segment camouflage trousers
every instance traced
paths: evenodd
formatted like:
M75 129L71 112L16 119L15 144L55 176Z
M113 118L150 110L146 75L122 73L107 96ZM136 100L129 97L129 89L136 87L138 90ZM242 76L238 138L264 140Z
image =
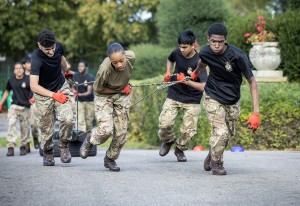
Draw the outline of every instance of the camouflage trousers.
M67 144L72 138L73 121L74 117L73 110L72 108L74 104L74 97L69 95L69 101L64 104L57 102L50 97L47 97L36 94L34 94L35 102L37 109L35 113L37 123L39 128L41 132L42 139L41 144L41 148L46 151L52 149L54 144L53 140L54 130L54 126L56 118L56 114L60 123L59 126L59 147L62 148L66 147ZM65 81L65 83L62 87L58 92L61 92L69 89L69 85Z
M112 134L112 140L110 145L106 153L107 156L111 159L116 160L119 156L121 149L126 142L128 137L127 135L127 131L129 120L129 116L130 102L131 98L130 95L117 94L107 95L95 96L94 103L95 101L95 113L96 119L99 124L97 128L93 128L90 141L93 145L101 144L107 141Z
M94 119L95 113L94 106L94 102L78 102L78 130L85 131L83 132L91 131L92 127L92 123Z
M30 130L29 119L30 113L30 109L25 107L12 104L9 109L8 112L8 128L7 143L8 141L7 147L11 147L14 148L16 143L17 137L17 128L16 126L18 118L20 122L21 138L21 146L25 146L26 144L30 142L30 135L29 137Z
M31 129L31 133L33 138L38 138L39 134L38 127L36 123L35 112L37 108L36 109L36 105L35 103L31 105L30 110L30 116L29 121Z
M212 127L211 138L210 136L211 155L213 160L220 163L223 159L223 153L225 149L234 136L235 132L236 121L240 114L240 107L239 102L232 105L225 105L221 104L207 95L204 95L204 107L206 111L207 117Z
M159 128L158 135L161 141L167 143L171 142L175 142L177 147L181 150L187 150L190 142L192 138L197 132L197 124L200 111L200 105L198 104L183 103L167 98L164 103L162 111L159 118ZM174 130L173 132L173 125L174 127L176 117L178 113L179 109L181 109L184 111L183 118L183 122L180 128L180 136L177 140Z

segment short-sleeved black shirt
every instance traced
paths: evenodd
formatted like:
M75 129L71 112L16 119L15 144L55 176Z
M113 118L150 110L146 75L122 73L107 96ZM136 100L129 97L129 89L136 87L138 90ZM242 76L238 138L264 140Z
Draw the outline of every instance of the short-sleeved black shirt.
M29 99L32 98L33 95L30 89L29 78L29 76L27 75L23 75L25 76L21 79L16 79L16 77L14 76L9 79L6 86L6 90L10 91L12 90L13 91L12 100L12 104L19 105L17 106L22 106L27 108L31 108L30 107Z
M82 75L79 73L75 73L74 76L75 81L79 84L90 82L94 81L95 79L93 75L88 73ZM92 89L92 93L90 95L86 96L79 96L78 101L83 102L92 102L94 100L93 87ZM85 93L87 90L88 85L93 86L92 82L91 84L86 84L78 86L78 93Z
M54 55L53 57L49 57L45 54L39 49L36 49L33 53L31 59L31 69L30 74L39 76L39 85L53 92L57 91L61 88L65 81L65 79L62 73L61 66L61 57L64 53L64 51L62 45L58 42L56 42L56 46Z
M202 96L203 92L195 89L191 87L184 84L179 83L169 87L168 90L167 98L169 98L176 101L184 103L199 104ZM190 70L194 71L197 66L197 65L199 58L197 51L196 54L191 58L187 58L183 56L179 48L177 48L169 55L168 60L174 63L175 63L175 69L173 73L177 73L178 74L181 72L185 74L185 76L189 76L188 71L190 67ZM204 69L200 71L200 76L194 81L199 82L205 82L207 79L207 73L205 69ZM176 81L176 77L172 77L170 81Z
M244 53L239 49L233 46L234 45L227 44L227 48L223 54L219 55L214 54L211 49L209 45L202 47L199 54L200 58L203 63L208 65L210 69L210 73L205 87L205 93L220 103L226 105L230 105L234 104L239 101L240 97L240 88L242 81L242 73L248 81L253 75L250 67L250 63L248 59Z

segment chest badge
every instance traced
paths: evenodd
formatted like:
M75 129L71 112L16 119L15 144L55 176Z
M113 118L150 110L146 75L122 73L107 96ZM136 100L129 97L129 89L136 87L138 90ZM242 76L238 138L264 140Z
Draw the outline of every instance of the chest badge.
M187 74L191 75L190 74L192 73L192 68L190 66L187 70Z
M230 72L233 71L232 65L231 65L229 61L226 61L225 63L225 67L226 71Z
M24 81L21 85L22 88L26 88L26 83Z
M86 79L84 82L84 86L88 86L87 81Z

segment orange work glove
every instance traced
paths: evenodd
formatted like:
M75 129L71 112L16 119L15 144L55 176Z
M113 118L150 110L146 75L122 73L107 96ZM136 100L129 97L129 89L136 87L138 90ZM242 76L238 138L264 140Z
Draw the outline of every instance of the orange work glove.
M194 80L199 76L200 72L200 71L197 73L196 74L194 70L190 75L192 80Z
M167 71L164 78L164 82L170 82L170 76L173 74L169 71Z
M125 95L129 95L131 93L132 89L133 88L129 85L131 84L127 84L124 89L123 91Z
M2 112L2 104L0 104L0 112Z
M185 80L186 79L186 75L185 77L184 73L181 72L181 74L180 72L178 76L177 74L177 81L181 81L182 84L186 84L186 81L182 81L182 80Z
M252 113L252 114L246 123L246 126L248 126L248 128L253 130L254 131L259 127L260 123L260 116L261 115L257 114Z
M62 93L54 93L52 96L52 97L54 100L63 104L67 102L69 98L68 96Z
M65 78L73 78L74 72L73 72L69 70L70 71L67 71L64 75Z
M29 99L29 103L32 104L36 103L35 102L34 98L33 97Z

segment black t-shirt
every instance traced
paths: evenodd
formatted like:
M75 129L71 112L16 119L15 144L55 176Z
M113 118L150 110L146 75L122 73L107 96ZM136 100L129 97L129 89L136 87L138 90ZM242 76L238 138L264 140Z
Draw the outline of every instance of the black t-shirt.
M58 42L56 42L56 46L54 55L53 57L49 57L40 50L41 49L36 49L33 53L31 59L31 70L30 74L39 76L39 85L53 92L57 91L61 88L65 81L65 79L62 73L61 66L61 57L64 53L64 51L62 45Z
M247 57L241 50L237 48L232 45L227 44L227 48L223 54L219 55L214 55L209 45L202 47L199 54L200 58L203 63L208 65L210 69L210 73L205 87L205 93L220 103L226 105L230 105L234 104L239 101L240 97L240 88L242 81L242 73L248 81L253 75L250 67L250 63Z
M90 82L95 80L94 76L91 74L87 73L83 75L82 75L79 73L75 73L74 76L75 81L79 83L80 84ZM93 88L92 89L92 93L90 95L86 96L79 96L78 101L83 102L92 102L94 99ZM93 87L93 83L89 84L86 84L78 86L78 93L85 93L87 90L88 85L92 86ZM76 90L76 87L75 88Z
M179 83L169 87L168 90L167 98L180 102L185 103L199 104L202 96L203 92L195 89L191 87L184 84ZM199 58L197 51L196 54L191 58L187 58L183 56L179 48L177 48L169 55L168 60L174 63L175 63L175 68L174 73L180 74L179 73L181 72L185 74L185 76L189 76L188 71L189 70L194 71L197 66L197 65ZM198 77L195 81L198 82L205 82L207 79L207 73L205 69L204 69L200 71L199 79ZM176 81L176 76L175 76L171 78L171 81Z
M29 76L27 75L23 75L25 76L21 79L16 79L16 77L14 76L9 79L6 86L6 90L10 91L12 90L13 91L12 100L12 104L25 107L30 108L30 106L29 99L32 98L33 95L30 89L29 78Z

